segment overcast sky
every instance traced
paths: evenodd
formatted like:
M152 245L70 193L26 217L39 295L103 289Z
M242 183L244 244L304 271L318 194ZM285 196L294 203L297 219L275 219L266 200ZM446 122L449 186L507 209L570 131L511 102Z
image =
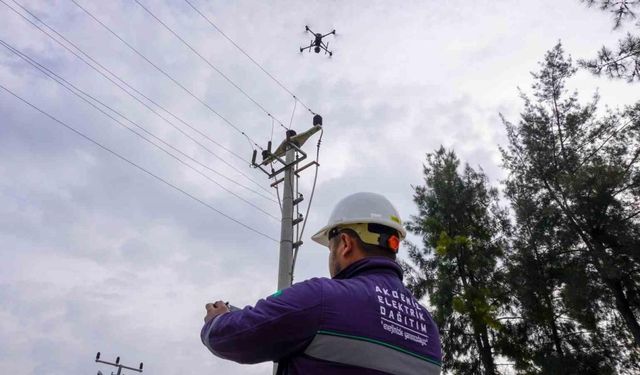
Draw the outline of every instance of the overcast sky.
M224 121L123 44L70 1L21 1L22 5L118 77L199 131L193 131L166 114L162 115L207 148L199 146L0 2L0 38L185 154L228 178L196 166L209 180L150 145L0 46L0 85L111 150L220 211L215 212L83 138L0 89L0 372L8 374L93 374L112 370L92 362L97 350L108 360L119 354L126 365L145 361L145 373L161 375L187 373L266 374L272 365L241 366L212 357L198 339L206 302L222 299L242 307L276 291L278 244L268 237L279 238L279 209L270 196L267 176L248 167L252 147L232 125L264 147L272 132L272 120L258 107L131 0L76 1L230 123ZM462 161L484 169L496 187L502 177L498 147L506 141L499 113L516 122L522 106L517 87L528 92L537 62L559 39L574 59L593 56L602 43L613 44L625 31L611 31L611 17L576 0L512 1L309 1L192 1L214 23L324 119L325 128L317 189L296 271L296 280L327 275L327 251L308 238L324 224L337 199L360 190L385 194L407 219L415 212L411 185L420 184L423 157L441 145L455 149ZM140 0L144 5L278 120L301 132L311 126L312 116L282 89L182 1ZM638 101L638 87L579 72L569 87L578 89L584 102L598 89L604 105L618 106ZM303 33L305 23L318 33L336 29L338 36L327 38L334 57L297 52L311 37ZM301 192L308 197L314 174L309 168L300 182ZM275 144L284 137L283 128L276 125L273 136ZM228 219L224 214L268 236L262 236ZM315 137L304 148L314 154ZM1 0L24 13L12 0Z

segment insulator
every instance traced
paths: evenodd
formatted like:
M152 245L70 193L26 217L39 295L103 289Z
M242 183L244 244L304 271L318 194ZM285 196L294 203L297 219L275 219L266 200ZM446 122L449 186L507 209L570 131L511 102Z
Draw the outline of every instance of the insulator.
M322 117L320 115L316 114L313 118L313 125L316 126L322 126Z

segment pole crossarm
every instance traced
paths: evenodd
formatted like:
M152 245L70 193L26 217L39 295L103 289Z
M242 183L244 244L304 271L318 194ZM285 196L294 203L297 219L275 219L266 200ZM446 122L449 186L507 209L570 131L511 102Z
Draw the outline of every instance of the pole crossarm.
M143 365L142 361L139 365L139 368L135 368L121 364L120 362L120 358L119 356L117 357L115 362L111 362L102 360L100 358L101 353L99 351L96 355L95 362L98 363L106 364L115 367L119 368L118 369L117 375L121 375L123 369L134 371L141 373L143 372Z
M316 161L312 161L299 168L294 171L294 174L299 177L299 173L311 166L315 165L319 166L319 165ZM284 178L281 178L276 180L269 186L273 187L277 186L279 184L284 181ZM295 205L296 204L300 202L299 198L294 201ZM298 160L301 161L303 160Z
M256 162L257 154L257 150L254 150L252 157L252 166L261 170L271 178L275 177L287 169L298 164L307 158L308 155L301 149L302 145L314 134L322 129L322 125L315 125L310 129L298 135L294 130L287 130L287 137L278 147L274 152L271 152L271 142L268 142L267 149L262 152L263 161L259 163ZM288 162L282 158L291 147L293 149L301 155L301 157L295 158L292 162ZM278 169L270 172L264 168L274 162L278 162L283 165ZM296 175L303 170L316 163L312 162L295 171Z

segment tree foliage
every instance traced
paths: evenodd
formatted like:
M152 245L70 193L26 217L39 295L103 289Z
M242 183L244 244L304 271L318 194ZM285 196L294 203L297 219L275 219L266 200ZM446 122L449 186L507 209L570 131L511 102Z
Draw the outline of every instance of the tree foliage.
M598 76L603 73L612 78L620 78L625 79L630 82L640 81L640 35L634 35L628 32L626 36L618 41L618 46L614 49L604 46L598 51L596 58L592 59L580 60L579 64ZM580 0L590 6L597 6L603 11L609 12L612 15L614 23L614 29L618 29L624 24L637 20L637 12L640 11L640 0ZM635 25L640 29L640 22L636 22Z
M504 233L508 223L506 212L497 206L498 196L497 190L490 188L484 173L475 171L467 165L462 172L457 171L460 163L454 153L441 148L434 153L428 154L424 170L424 185L415 187L414 200L418 207L419 212L408 225L409 230L423 237L423 248L409 244L409 256L417 267L408 285L416 295L421 296L428 292L432 304L435 308L434 317L440 327L443 342L444 368L458 374L496 374L496 369L493 345L494 338L501 325L497 318L503 305L502 281L497 262L504 252Z
M533 76L532 95L521 94L524 106L518 122L513 123L503 118L509 142L501 150L507 178L504 182L504 196L510 203L511 211L500 208L498 191L490 186L484 173L467 166L462 168L454 152L442 148L427 155L423 170L424 184L413 188L418 214L408 223L408 229L422 238L421 246L409 244L408 286L419 297L427 294L442 336L445 371L457 374L492 374L500 372L499 362L509 361L512 370L519 374L640 374L640 132L640 103L620 109L599 110L597 95L584 104L566 88L577 69L558 43L546 56Z
M633 365L633 357L640 345L640 300L640 222L640 162L640 104L598 116L598 96L585 105L580 104L576 93L569 93L565 86L575 72L571 59L566 57L560 43L546 54L539 71L534 74L533 99L523 94L524 109L517 125L503 119L510 144L502 150L504 165L510 175L506 182L506 193L512 204L517 222L512 252L508 259L510 282L515 291L512 303L523 315L524 321L509 327L516 334L532 337L515 357L523 368L539 368L544 373L554 373L553 367L574 364L572 368L581 369L577 373L609 373Z

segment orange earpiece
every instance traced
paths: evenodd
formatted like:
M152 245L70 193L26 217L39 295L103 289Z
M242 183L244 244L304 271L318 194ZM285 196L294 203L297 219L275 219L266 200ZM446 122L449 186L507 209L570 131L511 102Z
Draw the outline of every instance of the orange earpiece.
M388 247L395 252L397 252L399 248L400 244L400 240L399 240L398 236L397 236L394 235L390 236L387 242L388 243Z

